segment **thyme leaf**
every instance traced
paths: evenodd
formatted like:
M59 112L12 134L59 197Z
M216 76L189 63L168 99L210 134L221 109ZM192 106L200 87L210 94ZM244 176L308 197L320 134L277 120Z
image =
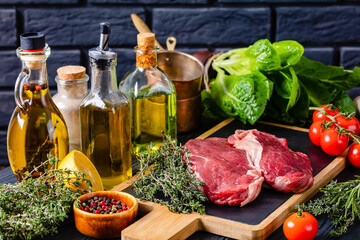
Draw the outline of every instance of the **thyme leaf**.
M325 214L332 219L332 224L335 228L329 233L333 237L338 237L345 233L348 229L355 221L360 219L360 176L356 175L354 180L350 180L345 182L339 182L332 180L328 185L323 188L318 189L324 194L318 198L309 201L307 204L297 205L296 208L305 211L309 212L317 216L323 214Z
M170 211L181 213L186 213L197 212L201 214L205 214L205 206L206 196L198 189L205 184L197 180L192 171L192 164L189 160L190 154L188 150L176 145L169 136L164 136L164 144L156 151L150 151L146 154L140 154L138 157L138 166L139 174L133 185L134 191L137 194L142 196L142 200L152 201L167 206ZM169 201L163 199L165 198L169 199Z
M48 160L35 167L33 172L26 172L22 181L14 184L6 184L0 185L0 239L22 239L29 240L38 237L43 237L49 234L53 234L57 233L57 226L67 218L72 206L73 201L86 190L71 190L69 186L78 184L84 181L87 185L91 186L90 180L85 179L85 174L67 169L55 169L56 164L59 160L48 153ZM32 173L41 170L45 171L37 178L33 178Z

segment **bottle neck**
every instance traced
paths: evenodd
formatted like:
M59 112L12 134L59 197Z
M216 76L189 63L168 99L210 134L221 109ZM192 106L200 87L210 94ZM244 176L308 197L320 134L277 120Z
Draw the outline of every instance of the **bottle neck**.
M56 78L58 94L59 96L69 98L84 98L87 94L87 88L88 76L86 75L85 77L81 79L71 80L63 80L58 78L58 75Z
M157 49L147 50L135 48L136 56L136 65L137 67L142 68L149 69L147 68L155 67L157 64Z
M37 51L29 51L19 48L17 50L17 54L22 62L22 69L27 73L27 77L23 80L23 85L31 84L29 85L39 85L48 87L48 78L46 65L46 61L49 56L51 52L50 48L46 45L44 49Z
M91 60L91 90L92 92L96 92L109 93L117 91L117 85L116 72L115 68L116 66L116 62L114 61L110 62L106 60L108 64L104 64L98 60L97 61Z
M43 62L41 61L33 62L35 61L28 62L30 61L23 61L23 69L28 69L28 78L25 79L24 84L44 85L48 86L48 77L47 72L46 63L44 60Z

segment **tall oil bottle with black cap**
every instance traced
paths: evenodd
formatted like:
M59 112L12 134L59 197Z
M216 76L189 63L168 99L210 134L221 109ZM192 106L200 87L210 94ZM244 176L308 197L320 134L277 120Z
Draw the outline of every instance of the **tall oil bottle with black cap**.
M98 47L90 49L89 53L91 69L91 89L89 93L83 100L80 106L81 138L81 147L82 151L93 163L97 169L102 179L103 185L105 190L109 190L123 181L127 180L132 174L131 155L130 108L127 97L118 90L116 78L116 63L117 55L108 45L110 34L110 23L100 23L100 43Z
M145 153L149 151L156 151L163 143L163 133L171 137L172 140L176 142L177 135L176 104L176 91L174 85L162 70L157 67L157 54L158 48L155 44L155 35L152 33L141 33L137 35L138 46L134 49L136 53L136 67L125 75L118 88L127 95L131 103L132 127L132 141L133 153L138 154Z
M45 35L40 32L35 33L25 33L20 36L20 41L21 45L17 50L17 55L22 62L22 69L16 81L14 93L15 96L16 108L13 113L8 127L7 140L7 150L10 164L13 171L20 181L26 172L31 172L34 166L37 166L48 159L49 152L54 156L61 159L69 152L69 141L67 128L63 117L53 101L49 92L47 71L46 66L46 61L50 54L50 48L45 42ZM33 176L36 177L41 173L42 169L38 172L33 172Z

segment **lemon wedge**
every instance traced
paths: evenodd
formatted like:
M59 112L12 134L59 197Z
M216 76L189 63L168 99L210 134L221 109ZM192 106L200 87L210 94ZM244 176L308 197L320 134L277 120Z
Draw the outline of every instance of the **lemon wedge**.
M88 157L81 152L76 150L74 150L67 154L58 164L58 169L68 169L73 170L80 171L86 175L86 179L90 180L92 184L92 190L95 191L103 191L103 184L100 176L97 170L93 164L88 158ZM81 182L79 186L77 187L80 189L89 189L85 182ZM76 187L72 185L71 188L76 188Z

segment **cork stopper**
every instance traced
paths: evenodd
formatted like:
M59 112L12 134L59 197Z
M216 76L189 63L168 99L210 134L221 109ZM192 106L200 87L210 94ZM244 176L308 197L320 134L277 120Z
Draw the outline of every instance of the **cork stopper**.
M138 67L145 68L149 68L155 66L156 66L156 58L155 41L155 34L151 33L139 33L137 36L137 40L138 44L137 49L140 51L136 51L136 66Z
M137 36L138 49L145 50L153 50L155 46L155 34L153 33L139 33Z
M46 58L47 57L43 54L39 55L27 55L21 56L21 58L25 63L27 67L33 70L35 70L40 69L43 65L44 61Z
M57 72L60 79L65 80L72 80L81 79L85 77L86 68L82 66L78 66L68 65L69 66L64 66L57 69Z

